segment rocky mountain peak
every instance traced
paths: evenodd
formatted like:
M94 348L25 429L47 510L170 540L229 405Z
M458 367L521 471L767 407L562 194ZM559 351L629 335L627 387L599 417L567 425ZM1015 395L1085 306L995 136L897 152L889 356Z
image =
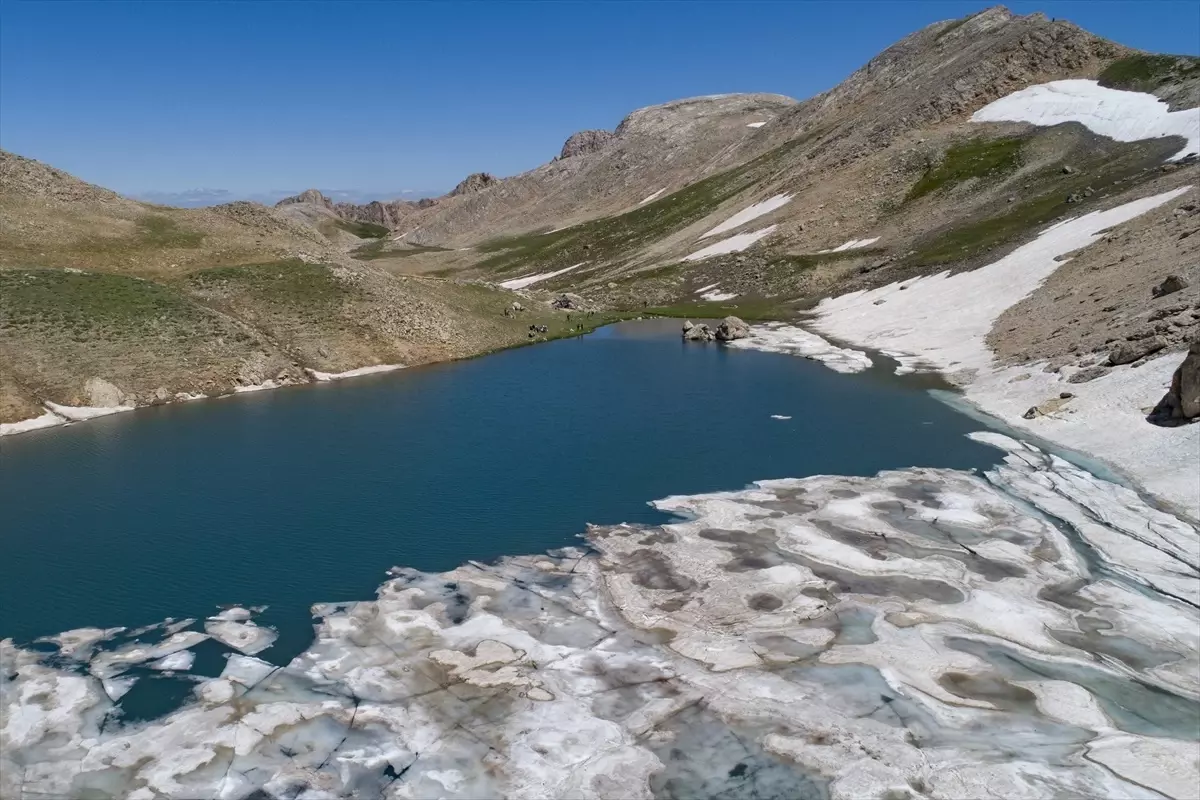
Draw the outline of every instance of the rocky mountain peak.
M471 174L457 185L449 194L449 196L457 196L473 194L489 188L499 182L499 179L489 173L483 172Z
M601 150L614 138L614 134L606 130L584 130L573 134L565 142L558 158L564 159Z
M739 118L766 111L778 114L797 105L797 100L782 95L762 93L724 94L693 97L638 109L629 114L618 126L615 133L615 137L634 136L663 136L686 135L689 131L717 118L726 117Z
M332 211L335 208L333 202L316 189L308 189L297 195L285 198L276 203L276 207L294 204L305 203L321 206Z

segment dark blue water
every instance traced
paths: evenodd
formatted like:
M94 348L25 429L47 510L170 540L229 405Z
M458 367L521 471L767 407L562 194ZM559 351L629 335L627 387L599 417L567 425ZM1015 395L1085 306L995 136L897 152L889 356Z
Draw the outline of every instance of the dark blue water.
M675 321L616 325L580 339L564 340L476 359L343 382L151 409L5 439L0 444L0 637L29 638L83 626L137 626L170 617L206 615L222 604L270 605L261 621L281 627L277 658L302 650L311 632L308 608L313 602L369 599L391 565L441 571L463 563L575 544L586 523L662 521L646 502L666 495L739 488L754 480L825 473L862 475L915 465L964 468L995 464L1000 452L963 437L981 425L882 370L843 376L801 358L680 342Z

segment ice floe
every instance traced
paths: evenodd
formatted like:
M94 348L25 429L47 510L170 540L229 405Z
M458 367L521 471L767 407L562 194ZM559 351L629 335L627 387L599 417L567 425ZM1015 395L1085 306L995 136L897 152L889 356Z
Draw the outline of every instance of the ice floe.
M781 323L768 323L752 326L749 337L728 342L728 346L801 356L818 361L837 372L848 373L860 372L870 368L873 362L867 354L861 351L836 346L818 335L798 327Z
M684 261L694 261L718 255L743 251L775 230L778 226L772 225L756 231L738 234L704 248L684 257Z
M783 415L773 414L770 419L779 420L789 420L793 417L788 415Z
M250 621L236 621L230 618L210 617L205 623L205 632L216 640L247 655L253 655L271 647L278 635L273 629L261 627Z
M1170 158L1176 160L1190 153L1200 153L1200 107L1171 112L1167 103L1150 94L1102 87L1095 80L1069 79L1031 86L993 102L975 112L971 118L973 122L1026 122L1041 126L1050 126L1067 122L1079 122L1094 132L1121 142L1129 142L1168 136L1179 136L1186 140L1185 146Z
M544 273L529 275L507 281L501 282L499 285L504 288L511 290L518 290L566 273L583 266L586 262L579 263L559 270Z
M469 565L438 575L397 568L372 601L314 606L319 622L313 644L286 667L232 654L220 678L197 678L195 699L156 720L123 722L97 676L74 672L45 654L0 641L0 796L189 797L560 797L765 796L851 798L891 796L917 786L926 797L1189 797L1200 779L1195 754L1200 699L1200 612L1182 592L1200 576L1179 550L1197 532L1146 505L1139 497L1012 439L987 433L982 438L1005 451L1003 463L984 474L913 468L866 477L822 476L761 482L745 490L665 498L654 505L681 516L665 525L592 527L585 548Z
M701 239L727 232L773 211L787 204L793 197L789 194L780 194L749 206L700 236Z
M338 373L328 373L306 368L306 372L315 380L319 382L326 382L368 375L388 372L403 369L404 365L395 364L391 365L377 365L358 368Z

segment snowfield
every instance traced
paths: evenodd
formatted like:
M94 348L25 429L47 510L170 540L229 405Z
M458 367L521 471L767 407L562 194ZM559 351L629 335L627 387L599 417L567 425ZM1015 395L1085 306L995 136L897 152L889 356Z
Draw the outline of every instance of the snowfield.
M732 216L724 222L706 232L699 237L701 239L727 232L785 205L792 199L792 195L780 194L750 206Z
M583 266L586 262L579 263L556 271L525 276L500 283L501 287L511 290L518 290L566 273Z
M704 248L683 258L686 261L694 261L718 255L743 251L775 230L778 226L772 225L756 231L739 234Z
M1026 88L994 102L977 111L971 118L973 122L1026 122L1041 126L1051 126L1067 122L1079 122L1094 132L1121 142L1128 142L1178 135L1186 140L1186 145L1170 158L1175 161L1190 153L1200 153L1200 108L1170 112L1168 104L1149 94L1101 87L1097 81L1077 79L1055 81Z

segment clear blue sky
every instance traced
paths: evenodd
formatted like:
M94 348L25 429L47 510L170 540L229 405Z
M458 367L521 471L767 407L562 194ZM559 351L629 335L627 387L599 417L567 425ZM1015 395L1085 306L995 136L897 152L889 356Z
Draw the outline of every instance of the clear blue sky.
M614 127L628 110L700 93L764 91L804 98L832 86L892 42L931 22L974 13L988 2L567 2L219 2L93 2L0 0L0 146L53 164L91 181L125 192L217 187L244 193L283 188L445 189L473 170L508 175L549 160L572 131ZM1127 2L1014 2L1007 5L1019 14L1040 10L1125 44L1149 50L1194 54L1200 50L1200 3Z

